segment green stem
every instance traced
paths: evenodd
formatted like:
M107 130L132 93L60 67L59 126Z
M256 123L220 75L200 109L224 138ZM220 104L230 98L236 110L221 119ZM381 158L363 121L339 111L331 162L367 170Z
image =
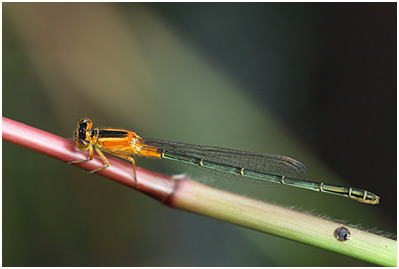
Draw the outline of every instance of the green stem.
M329 250L376 264L383 266L396 266L397 248L397 242L393 240L377 235L354 228L346 226L350 234L350 239L343 241L337 240L334 234L335 229L344 226L332 221L293 210L248 198L235 194L212 188L190 180L182 180L179 185L175 190L174 197L170 202L171 207L193 212L260 231Z

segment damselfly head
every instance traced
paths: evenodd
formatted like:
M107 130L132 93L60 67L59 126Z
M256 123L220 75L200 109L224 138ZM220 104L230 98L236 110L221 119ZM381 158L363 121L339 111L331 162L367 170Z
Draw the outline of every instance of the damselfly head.
M74 141L75 141L78 148L82 150L88 150L90 147L90 142L91 138L90 137L90 133L92 125L92 121L91 120L87 118L83 118L78 122L78 126L76 131L74 133Z

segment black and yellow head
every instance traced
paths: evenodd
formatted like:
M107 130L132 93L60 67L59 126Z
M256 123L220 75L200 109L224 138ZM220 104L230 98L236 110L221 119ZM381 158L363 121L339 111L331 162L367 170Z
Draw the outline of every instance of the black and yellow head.
M79 120L77 129L74 133L74 140L76 143L77 147L81 150L88 150L91 146L91 134L92 122L91 120L87 118L82 118L84 119Z

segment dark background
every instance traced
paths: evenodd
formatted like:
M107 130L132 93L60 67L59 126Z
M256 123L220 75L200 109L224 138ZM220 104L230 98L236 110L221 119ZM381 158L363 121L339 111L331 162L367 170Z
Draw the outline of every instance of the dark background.
M84 4L4 3L3 8L3 115L64 137L71 137L78 119L83 116L92 118L95 125L127 128L145 136L292 156L307 165L309 178L324 182L363 188L381 196L381 204L377 206L364 205L344 198L278 186L253 186L223 179L215 181L201 172L167 162L139 159L139 165L152 170L168 173L188 173L211 185L339 221L356 225L395 237L397 216L396 149L396 46L396 3L281 3L214 3ZM358 260L200 216L173 210L124 187L8 143L3 143L3 266L363 266L367 264Z
M396 209L396 187L386 189L380 182L381 172L392 179L396 178L396 28L396 3L330 3L306 4L302 3L276 4L259 3L255 4L201 4L157 4L153 7L171 21L218 65L248 91L259 104L267 106L276 118L283 122L311 150L358 186L368 177L370 189L388 192L383 199L384 210ZM392 210L392 222L397 220L396 210ZM281 73L285 76L286 80L280 80ZM280 58L280 62L275 62L274 58ZM208 22L203 24L204 16ZM269 79L264 79L266 72Z

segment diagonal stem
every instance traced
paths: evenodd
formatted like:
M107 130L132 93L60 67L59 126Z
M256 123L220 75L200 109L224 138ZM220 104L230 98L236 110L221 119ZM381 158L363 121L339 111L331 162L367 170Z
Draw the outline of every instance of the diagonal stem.
M148 195L171 207L200 214L260 231L326 249L383 266L396 266L397 246L396 241L351 227L344 227L343 231L347 232L342 241L337 239L337 231L342 225L338 223L318 217L256 200L203 185L188 178L178 179L153 172L137 167L138 191ZM87 152L83 152L77 149L74 142L12 120L3 117L2 126L2 135L4 140L49 156L67 163L76 160L87 159ZM99 171L98 174L134 189L136 188L131 164L111 156L106 156L110 163L110 167ZM93 161L75 164L83 169L90 170L103 165L102 159L96 154Z

